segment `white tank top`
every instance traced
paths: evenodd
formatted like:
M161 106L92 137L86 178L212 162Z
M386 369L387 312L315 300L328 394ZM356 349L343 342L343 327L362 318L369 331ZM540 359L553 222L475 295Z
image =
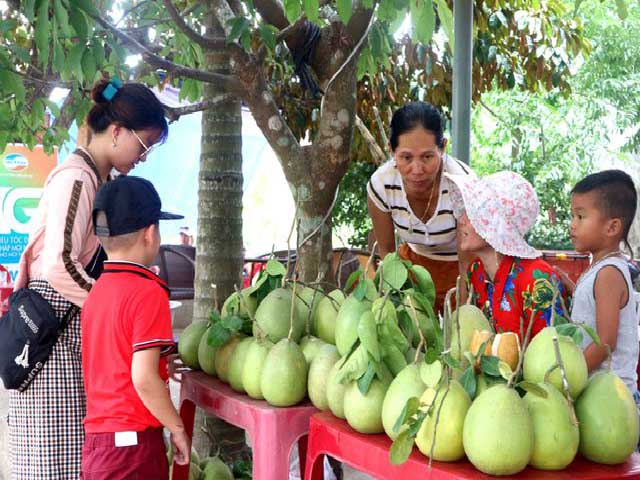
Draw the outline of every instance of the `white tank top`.
M576 287L573 298L573 306L571 318L574 323L582 322L596 330L596 309L594 293L595 280L599 271L606 266L613 266L619 270L624 277L628 290L628 300L625 306L619 311L619 324L615 351L612 354L612 371L619 375L633 394L637 389L637 375L636 370L639 353L638 320L635 308L634 292L627 263L622 257L611 257L601 261L583 274ZM584 349L593 342L585 332L581 347ZM606 361L592 373L606 368Z

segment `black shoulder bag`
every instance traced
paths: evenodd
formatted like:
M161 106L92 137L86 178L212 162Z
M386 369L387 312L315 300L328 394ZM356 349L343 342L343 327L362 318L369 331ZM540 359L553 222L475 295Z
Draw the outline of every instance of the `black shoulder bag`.
M49 356L59 336L78 309L76 305L71 305L61 320L59 320L49 302L36 291L28 288L24 288L12 293L9 299L10 310L0 318L0 376L6 389L24 391L43 367Z

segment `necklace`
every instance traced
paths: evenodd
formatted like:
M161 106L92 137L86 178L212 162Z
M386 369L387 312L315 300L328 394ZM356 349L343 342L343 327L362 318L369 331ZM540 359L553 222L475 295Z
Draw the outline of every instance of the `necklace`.
M425 218L427 215L432 201L433 193L435 189L436 184L440 184L439 183L440 174L442 166L442 159L441 162L433 182L428 199L427 205L421 216L416 216L420 223L425 223ZM413 229L414 225L410 215L409 220L410 223L409 228L410 235L414 233Z
M622 255L622 251L618 250L616 250L605 255L595 262L593 263L581 274L576 283L576 288L581 282L583 278L585 278L586 274L590 271L596 266L603 261L608 258L614 257Z

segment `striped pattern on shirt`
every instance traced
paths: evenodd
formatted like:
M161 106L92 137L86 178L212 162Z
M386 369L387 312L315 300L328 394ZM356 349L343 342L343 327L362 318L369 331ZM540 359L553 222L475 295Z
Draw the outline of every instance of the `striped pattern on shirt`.
M390 214L397 233L401 241L408 243L412 250L421 255L436 260L452 261L457 260L456 246L456 222L453 212L453 208L449 195L449 191L452 187L451 181L441 175L439 191L435 213L426 223L421 221L416 214L412 211L405 193L401 176L395 165L395 160L391 159L376 170L367 185L368 196L377 208ZM456 175L474 175L469 166L452 157L445 154L443 158L445 172Z

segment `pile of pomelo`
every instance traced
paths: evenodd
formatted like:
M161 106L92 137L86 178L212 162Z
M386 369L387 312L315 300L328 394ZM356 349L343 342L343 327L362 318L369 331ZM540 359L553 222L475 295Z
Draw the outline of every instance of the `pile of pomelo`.
M190 457L189 470L189 480L234 480L234 475L230 467L221 460L220 456L213 456L200 459L195 449L192 449ZM172 470L173 454L172 448L167 449L167 457L169 465L169 477L171 477Z
M577 327L566 323L544 329L522 348L521 339L527 334L496 333L481 310L471 305L463 305L439 319L434 313L435 288L427 270L389 253L380 266L373 281L363 271L354 272L343 290L323 291L315 286L285 281L286 268L272 259L256 284L227 298L219 314L212 314L212 321L192 324L180 337L179 350L183 363L216 376L237 391L280 407L295 405L308 397L318 409L330 411L360 433L385 433L394 441L390 454L392 463L402 463L416 445L421 452L436 461L456 461L466 456L477 469L491 475L515 474L529 465L539 469L558 470L570 465L578 451L590 461L612 464L624 462L636 448L639 431L638 412L631 394L620 378L604 370L588 378L585 359L577 343Z

